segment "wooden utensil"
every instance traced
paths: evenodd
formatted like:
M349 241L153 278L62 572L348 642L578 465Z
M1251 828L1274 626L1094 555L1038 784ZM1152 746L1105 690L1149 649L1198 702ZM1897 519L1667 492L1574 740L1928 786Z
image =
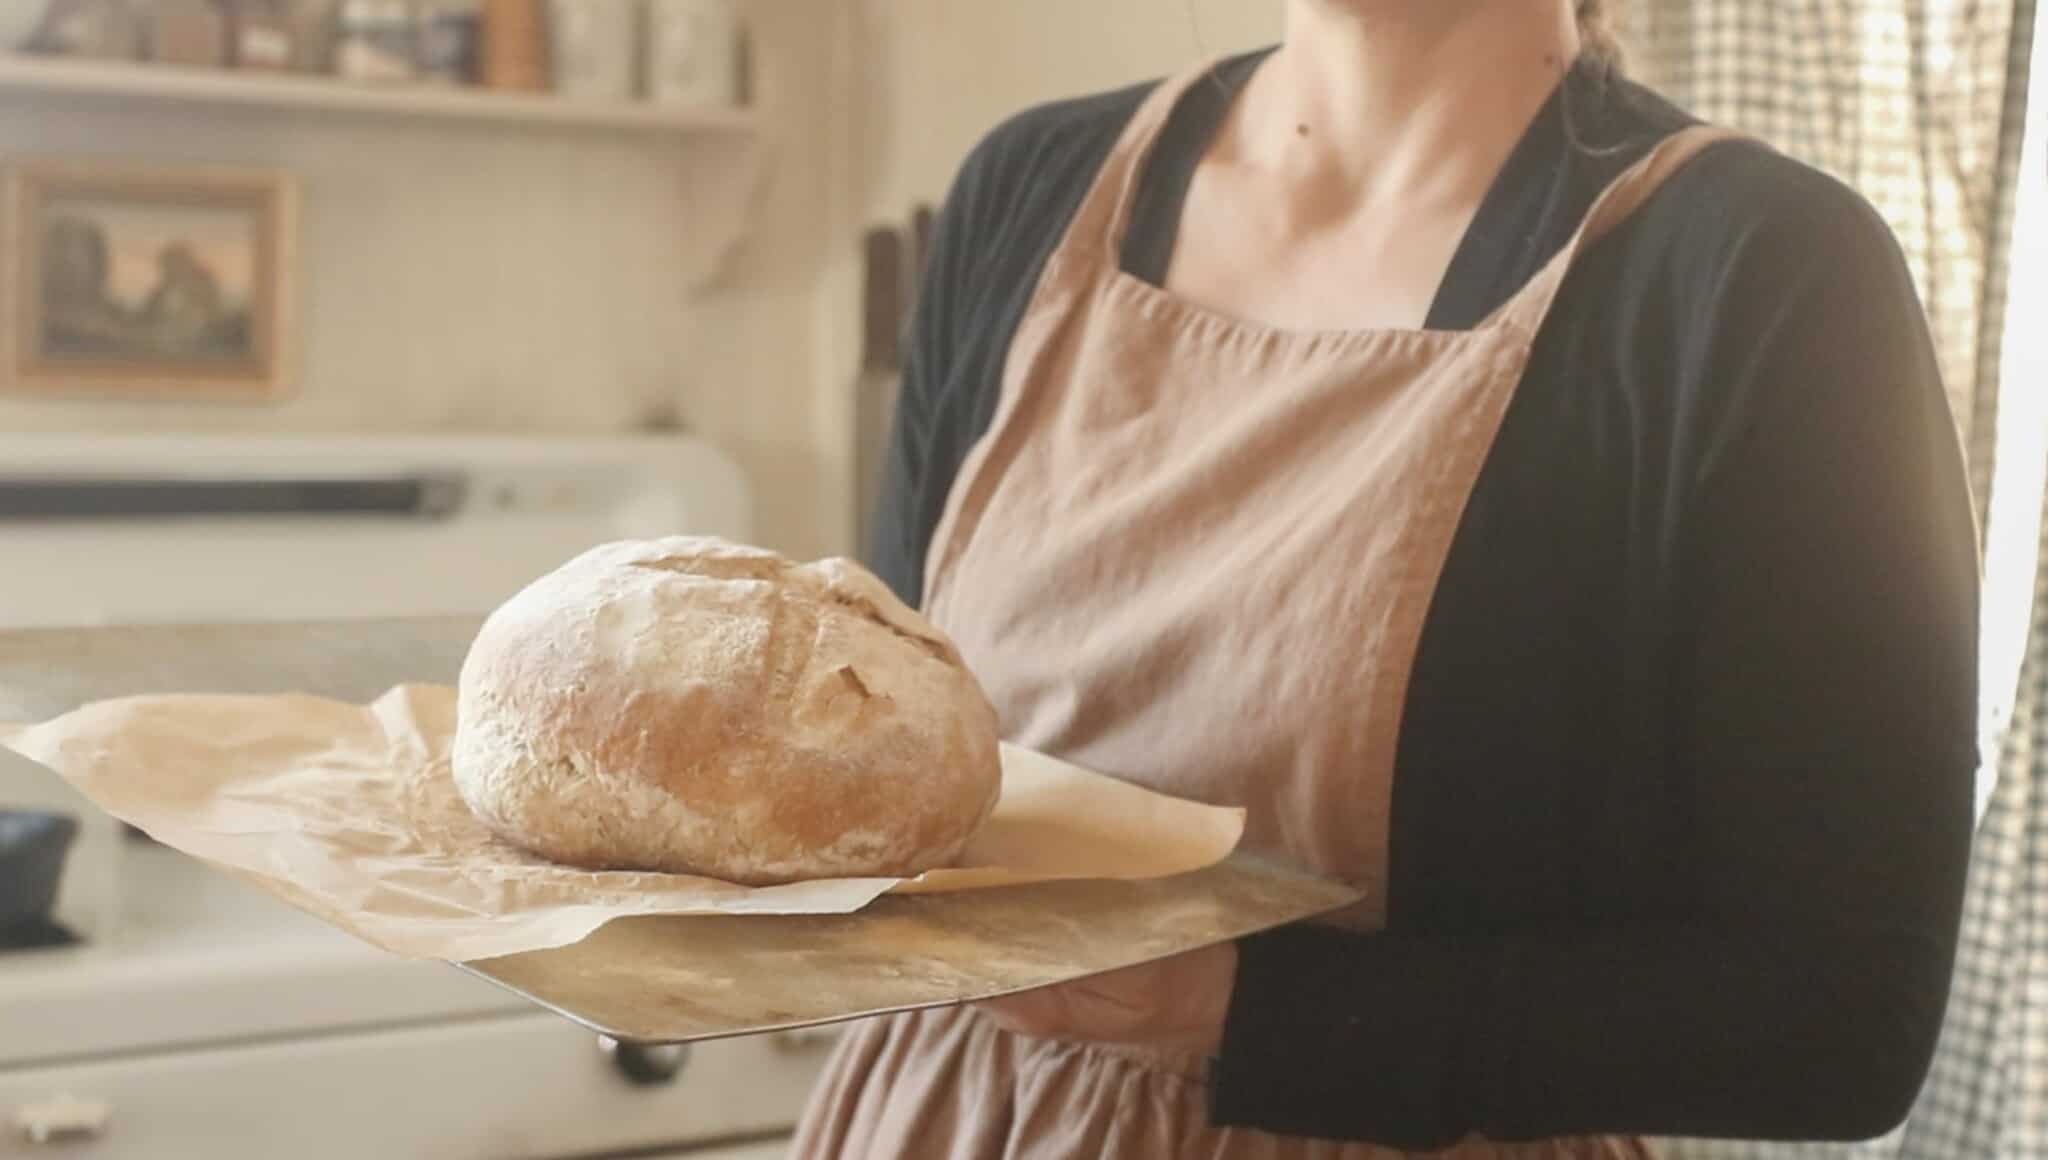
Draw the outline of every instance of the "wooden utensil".
M881 227L869 230L864 241L863 347L861 364L854 389L855 413L856 530L858 550L865 553L871 550L875 509L879 498L901 370L900 352L908 269L903 231L892 227Z
M932 206L921 203L913 212L911 222L913 245L912 271L915 284L921 285L931 252L935 227L935 212ZM914 305L916 294L907 299Z

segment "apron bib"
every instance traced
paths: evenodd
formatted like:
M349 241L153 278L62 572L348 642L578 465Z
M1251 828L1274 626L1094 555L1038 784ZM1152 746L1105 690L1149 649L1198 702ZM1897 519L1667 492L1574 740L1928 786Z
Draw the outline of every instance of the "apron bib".
M1474 330L1289 331L1234 319L1192 304L1120 269L1121 244L1145 161L1177 98L1198 73L1161 88L1127 127L1044 272L1012 344L992 426L964 459L927 555L926 614L951 636L996 705L1006 740L1167 793L1248 810L1247 848L1350 882L1368 895L1352 922L1371 928L1384 921L1389 801L1408 677L1433 593L1470 494L1529 361L1532 344L1573 261L1701 149L1734 134L1705 126L1674 134L1607 188L1569 243L1510 300Z

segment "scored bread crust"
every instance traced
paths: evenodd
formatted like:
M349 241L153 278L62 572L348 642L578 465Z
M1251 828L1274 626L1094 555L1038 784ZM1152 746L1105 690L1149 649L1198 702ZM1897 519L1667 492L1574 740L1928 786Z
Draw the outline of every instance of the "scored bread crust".
M995 805L1000 779L997 715L949 640L857 563L836 559L800 565L764 550L704 537L675 537L597 547L527 587L487 618L462 667L452 766L459 793L483 822L507 840L551 860L582 867L690 873L756 886L828 877L907 876L952 862Z

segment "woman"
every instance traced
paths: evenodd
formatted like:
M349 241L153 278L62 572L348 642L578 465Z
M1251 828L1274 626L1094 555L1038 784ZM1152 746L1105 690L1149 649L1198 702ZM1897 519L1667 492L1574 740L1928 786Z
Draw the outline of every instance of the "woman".
M1879 1136L1904 1116L1927 1067L1945 1001L1967 852L1974 750L1975 540L1960 457L1918 303L1896 247L1871 209L1841 186L1756 144L1702 127L1615 71L1598 4L1560 0L1290 0L1284 45L1158 86L1041 108L997 130L965 165L941 225L897 426L876 561L886 579L957 638L1016 741L1165 791L1249 808L1249 843L1363 887L1358 913L983 1007L873 1021L839 1047L800 1132L799 1155L980 1157L1385 1156L1398 1149L1513 1157L1642 1155L1636 1135L1838 1138Z

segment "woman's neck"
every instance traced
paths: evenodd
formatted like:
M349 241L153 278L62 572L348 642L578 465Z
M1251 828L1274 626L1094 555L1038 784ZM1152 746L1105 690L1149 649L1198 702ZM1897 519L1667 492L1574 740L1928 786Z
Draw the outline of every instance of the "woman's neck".
M1254 76L1220 143L1241 162L1273 172L1329 212L1470 196L1475 183L1482 192L1580 51L1571 0L1288 0L1286 42Z

